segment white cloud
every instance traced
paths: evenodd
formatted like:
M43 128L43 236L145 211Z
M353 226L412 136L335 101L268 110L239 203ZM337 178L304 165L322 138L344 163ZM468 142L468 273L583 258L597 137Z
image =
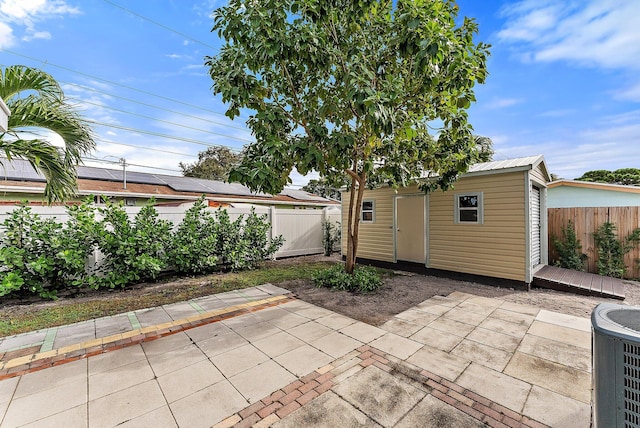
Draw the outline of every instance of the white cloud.
M636 102L640 102L640 81L634 85L619 90L614 93L615 98L622 100L626 100Z
M640 2L636 0L592 0L580 2L561 0L525 0L503 9L501 14L508 21L498 35L501 40L513 43L518 47L523 57L534 61L547 62L563 60L576 63L580 65L616 69L640 70L640 33L638 29L636 17L640 16Z
M51 34L47 31L35 28L41 23L46 20L67 15L75 15L81 13L77 7L71 6L63 0L0 0L0 48L4 48L9 47L15 44L14 31L21 31L21 40L28 41L35 39L51 39Z
M501 99L496 99L487 103L486 107L490 109L499 109L509 107L520 103L524 100L512 98L499 98Z

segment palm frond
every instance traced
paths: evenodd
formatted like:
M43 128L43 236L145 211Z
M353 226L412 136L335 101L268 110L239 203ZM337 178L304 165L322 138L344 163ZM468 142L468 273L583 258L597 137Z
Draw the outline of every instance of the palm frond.
M39 97L51 101L60 101L64 99L64 94L60 86L52 76L42 70L20 65L15 65L11 66L7 66L4 71L0 69L0 97L4 99L8 106L14 96L21 92L29 90L36 91Z
M32 167L43 174L47 181L45 189L45 197L49 203L57 201L63 201L68 197L76 193L77 179L75 168L69 168L64 165L61 152L54 146L45 141L36 140L16 140L12 141L0 140L0 149L9 161L15 157L21 158L29 161Z
M81 161L81 157L95 148L95 144L92 133L88 125L71 106L63 102L48 102L31 95L25 98L14 99L10 107L12 111L8 125L9 129L14 132L22 128L35 127L47 129L59 135L65 143L64 163L70 166L76 165Z

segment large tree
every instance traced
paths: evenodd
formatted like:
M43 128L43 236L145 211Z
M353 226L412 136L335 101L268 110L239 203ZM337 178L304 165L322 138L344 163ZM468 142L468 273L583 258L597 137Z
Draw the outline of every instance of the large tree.
M452 0L273 0L266 2L251 0L231 0L228 6L215 10L213 30L226 42L217 55L206 59L213 82L213 91L229 104L226 115L234 119L243 108L253 112L247 122L257 141L245 148L242 163L230 173L230 178L256 190L277 194L290 181L289 174L294 167L303 175L315 169L323 178L343 173L350 182L347 240L346 270L352 273L356 260L362 197L365 188L385 183L394 186L407 185L420 176L428 179L420 182L424 191L448 187L476 160L477 152L466 110L475 99L473 86L486 78L487 45L472 41L478 25L471 19L458 19L458 8Z
M47 181L45 196L48 202L61 201L75 193L77 186L76 167L83 155L89 153L95 146L92 134L86 122L82 120L74 107L66 102L62 89L52 76L43 71L25 66L15 65L0 69L0 96L9 108L11 114L8 120L8 130L0 135L0 149L9 161L14 157L27 159L33 167L44 175ZM51 131L61 137L65 147L59 148L48 141L46 136L41 136L43 130Z
M581 181L626 185L640 185L640 169L634 168L624 168L613 171L605 170L594 170L586 172L580 177L575 179Z
M335 184L331 181L324 177L317 179L310 179L306 185L302 187L302 190L318 195L323 197L330 198L337 200L341 200L341 188L344 183ZM346 177L341 176L342 179Z
M226 147L220 146L215 146L203 151L198 154L198 161L190 164L180 162L179 165L184 176L215 180L227 180L229 172L235 165L239 163L242 157L241 153L235 153Z

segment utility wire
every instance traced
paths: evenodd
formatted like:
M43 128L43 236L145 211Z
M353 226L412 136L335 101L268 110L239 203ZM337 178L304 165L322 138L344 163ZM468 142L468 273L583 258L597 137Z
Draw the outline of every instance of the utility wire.
M128 166L135 166L150 169L168 171L182 173L182 171L168 168L154 167L145 165L137 164L126 162L127 167ZM112 164L116 164L121 165L120 162L116 161L111 161L103 159L87 157L83 157L82 160L86 160L91 161L107 163Z
M168 124L175 126L184 128L205 133L208 133L219 136L224 136L228 138L237 138L230 135L223 134L211 132L211 131L198 128L161 119L155 118L154 117L128 111L112 107L109 107L102 104L76 98L70 98L71 100L75 100L79 102L88 104L130 115L152 120L155 121ZM244 141L251 141L249 140L241 139Z
M54 64L47 61L40 60L32 57L9 50L4 48L0 48L1 51L37 62L39 62L45 65L50 66L74 73L100 81L134 91L179 104L192 108L223 116L224 114L192 104L181 101L168 97L119 83L82 72L66 67Z
M170 139L191 143L211 147L217 146L229 148L233 151L239 152L242 150L235 148L231 148L227 146L205 143L201 141L192 139L164 134L151 131L147 131L118 125L105 123L87 119L85 119L85 122L100 126L109 127L132 132ZM246 142L253 143L253 141L237 137L228 136L228 135L209 132L210 134Z
M215 50L216 48L210 45L185 34L165 25L140 14L108 0L103 0L107 3L111 5L127 12L135 16L147 21L164 29L179 35L194 42Z
M57 81L87 90L103 94L115 98L127 101L133 103L160 110L183 116L192 118L206 122L222 126L247 132L250 131L246 128L214 121L197 116L188 114L146 103L127 98L94 88L88 86L61 80ZM112 107L101 106L105 108L110 108Z
M125 143L121 143L103 139L101 138L96 138L95 140L103 143L123 146L152 151L183 156L198 158L198 155L189 154L176 152L160 149L148 147L129 144Z

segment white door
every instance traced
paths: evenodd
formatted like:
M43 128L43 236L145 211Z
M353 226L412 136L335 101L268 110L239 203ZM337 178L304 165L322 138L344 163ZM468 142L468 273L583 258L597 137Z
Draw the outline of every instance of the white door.
M531 230L532 235L531 238L531 254L532 258L531 262L533 268L541 263L541 212L540 189L532 186L531 193L531 223L532 221Z
M396 198L396 259L398 260L425 263L425 243L426 239L425 234L425 218L424 214L425 202L425 197L421 195L417 196L402 196Z

